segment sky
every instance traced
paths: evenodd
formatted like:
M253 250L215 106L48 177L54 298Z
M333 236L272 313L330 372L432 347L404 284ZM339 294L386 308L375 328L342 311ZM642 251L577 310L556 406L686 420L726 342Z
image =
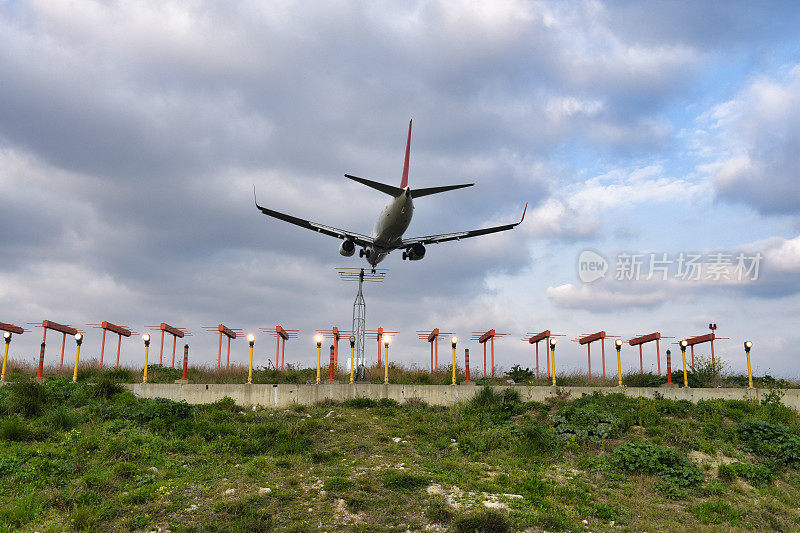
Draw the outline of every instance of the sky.
M498 367L534 367L533 350L521 337L547 329L562 334L557 349L558 370L586 370L586 349L572 339L600 330L624 339L659 330L670 342L708 332L708 323L717 323L716 353L734 373L746 368L742 341L753 340L753 371L797 378L800 310L800 6L797 2L599 1L390 2L0 1L0 321L23 325L47 319L86 330L82 357L99 358L101 332L86 325L106 320L142 332L161 322L188 329L191 362L216 365L217 337L202 328L221 323L256 334L256 367L274 362L275 341L258 328L300 329L299 338L286 344L286 361L306 367L315 361L315 329L350 329L355 285L338 279L337 267L364 267L363 259L339 256L337 240L263 216L252 204L255 184L261 205L367 235L388 197L342 177L346 173L399 185L408 121L414 118L409 186L423 187L475 181L475 187L418 199L407 236L452 232L517 221L527 202L525 222L510 232L429 246L424 260L408 263L395 251L380 266L390 269L384 283L366 285L367 327L397 331L389 359L428 368L428 345L414 332L436 328L457 333L476 366L482 366L481 346L468 340L474 331L510 333L494 343ZM10 358L35 362L42 329L14 337ZM141 339L123 341L122 363L136 366L144 361ZM246 363L248 344L241 338L232 342L232 362ZM622 352L624 370L639 368L636 350L626 345ZM47 364L57 363L61 344L48 335ZM655 348L645 347L645 366L656 369ZM377 348L367 341L368 362L377 359ZM610 340L607 372L615 374ZM599 372L599 350L593 350L592 368ZM106 361L116 348L107 340Z

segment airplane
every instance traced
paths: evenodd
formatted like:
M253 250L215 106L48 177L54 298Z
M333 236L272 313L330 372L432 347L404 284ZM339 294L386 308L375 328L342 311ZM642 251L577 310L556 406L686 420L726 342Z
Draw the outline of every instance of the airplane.
M342 240L339 251L342 256L349 257L355 254L356 247L360 247L359 257L365 257L374 272L377 265L393 250L403 249L402 259L414 261L423 259L426 252L425 245L469 238L513 229L523 221L527 207L526 202L520 222L474 230L409 238L403 238L403 234L409 226L414 212L413 199L452 190L473 186L473 183L413 189L408 186L408 178L412 120L409 125L403 172L400 187L390 185L347 174L344 176L393 197L383 210L370 236L321 224L276 211L259 205L254 191L255 205L263 214Z

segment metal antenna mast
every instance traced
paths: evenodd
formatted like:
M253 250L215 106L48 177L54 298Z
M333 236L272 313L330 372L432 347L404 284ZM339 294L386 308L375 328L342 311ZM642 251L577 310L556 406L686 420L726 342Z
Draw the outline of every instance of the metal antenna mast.
M342 268L337 270L342 280L347 281L358 281L358 291L353 305L352 324L352 332L355 338L355 351L356 379L360 380L364 378L365 370L365 363L364 344L366 325L366 304L363 295L363 284L365 281L374 282L382 282L389 270L384 269L377 269L367 272L362 268Z

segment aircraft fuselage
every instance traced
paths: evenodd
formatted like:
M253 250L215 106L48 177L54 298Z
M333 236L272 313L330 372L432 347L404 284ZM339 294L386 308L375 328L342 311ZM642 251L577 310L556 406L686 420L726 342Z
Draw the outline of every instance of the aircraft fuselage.
M370 236L376 240L367 260L374 267L384 259L388 253L402 238L403 234L409 226L413 215L414 208L409 186L406 187L404 193L390 201L382 211Z

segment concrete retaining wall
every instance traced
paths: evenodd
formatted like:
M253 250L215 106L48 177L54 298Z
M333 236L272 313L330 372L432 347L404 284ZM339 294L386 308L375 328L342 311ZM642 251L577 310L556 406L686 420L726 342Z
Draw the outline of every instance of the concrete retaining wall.
M374 399L391 398L401 403L408 399L417 398L431 405L445 406L469 399L479 391L480 387L469 385L441 385L319 384L294 385L286 384L192 384L141 383L125 385L138 397L149 398L160 397L195 404L211 403L227 396L235 400L238 405L286 408L296 404L312 405L325 400L343 401L353 398L362 397ZM662 388L570 387L528 386L517 385L509 387L496 387L496 389L511 388L518 391L523 401L542 401L558 394L566 394L574 398L597 391L605 393L621 392L630 397L653 397L657 394L665 398L676 400L684 399L694 402L703 399L760 399L767 393L767 389L725 388ZM800 411L800 389L788 389L783 397L783 404Z

